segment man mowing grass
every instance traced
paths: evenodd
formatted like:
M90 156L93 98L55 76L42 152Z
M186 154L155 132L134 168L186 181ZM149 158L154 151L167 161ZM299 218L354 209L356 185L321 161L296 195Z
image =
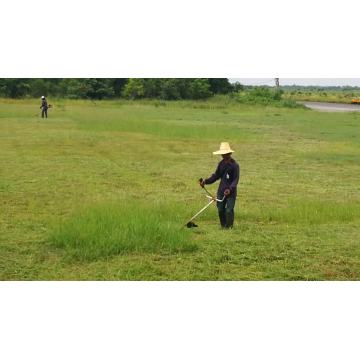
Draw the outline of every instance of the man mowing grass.
M41 104L40 108L42 112L41 113L41 117L44 118L44 114L47 119L48 115L47 117L48 104L46 99L45 96L42 96L41 99Z
M230 155L234 152L230 147L229 143L225 142L222 142L218 151L213 152L214 155L221 155L223 159L219 163L214 173L207 179L200 179L199 183L202 187L206 184L211 184L221 178L217 193L217 197L221 199L224 195L225 197L224 202L217 202L218 211L221 227L224 229L233 227L234 217L234 209L237 192L237 186L240 176L240 168L238 164Z

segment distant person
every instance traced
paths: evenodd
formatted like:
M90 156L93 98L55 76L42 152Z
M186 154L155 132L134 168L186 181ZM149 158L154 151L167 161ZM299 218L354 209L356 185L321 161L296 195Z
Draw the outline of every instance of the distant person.
M47 112L48 108L47 99L46 101L45 96L42 96L41 99L41 104L40 109L42 110L41 115L42 118L44 118L44 114L47 119Z
M240 176L240 168L238 164L230 155L234 152L230 147L229 143L225 142L221 142L219 151L212 152L216 155L221 155L223 159L219 163L214 173L208 178L204 180L200 178L199 183L202 187L206 184L211 184L221 178L217 193L217 198L222 199L225 195L224 202L217 202L218 213L220 221L221 227L225 229L233 227L234 217L234 209L237 192L237 186Z

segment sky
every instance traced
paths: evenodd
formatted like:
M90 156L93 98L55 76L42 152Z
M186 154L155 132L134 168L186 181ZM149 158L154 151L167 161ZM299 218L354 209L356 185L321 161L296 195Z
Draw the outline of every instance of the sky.
M360 78L280 78L280 85L300 85L329 86L360 86ZM247 85L270 85L270 86L275 84L274 78L230 78L230 82L234 82L238 81L242 84Z

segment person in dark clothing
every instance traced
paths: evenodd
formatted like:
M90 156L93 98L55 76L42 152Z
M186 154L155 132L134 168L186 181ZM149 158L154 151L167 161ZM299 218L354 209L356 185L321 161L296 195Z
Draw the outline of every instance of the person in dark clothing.
M47 102L44 95L43 97L42 95L41 100L42 101L41 104L40 109L42 110L41 114L42 118L44 118L44 114L47 119L47 114L48 106Z
M240 167L236 161L230 155L235 151L232 151L228 142L222 142L218 151L213 152L213 154L218 154L222 156L223 160L220 161L214 173L208 178L204 180L202 178L199 182L201 187L207 184L211 184L221 178L217 193L217 198L221 199L225 196L224 202L217 202L217 205L220 222L222 228L232 228L234 220L234 209L237 193L237 186L240 176Z

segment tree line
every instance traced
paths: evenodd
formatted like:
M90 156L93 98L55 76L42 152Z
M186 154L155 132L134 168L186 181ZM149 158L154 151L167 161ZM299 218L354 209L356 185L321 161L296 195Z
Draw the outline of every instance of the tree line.
M5 79L0 79L0 97L11 98L38 97L44 95L48 97L57 97L75 99L95 99L99 100L103 99L122 98L132 99L151 98L155 98L167 100L190 99L202 99L210 97L216 94L227 94L232 92L236 92L243 89L240 83L230 83L228 79L224 78L77 78L66 78L62 79L58 78L34 79L7 78Z

